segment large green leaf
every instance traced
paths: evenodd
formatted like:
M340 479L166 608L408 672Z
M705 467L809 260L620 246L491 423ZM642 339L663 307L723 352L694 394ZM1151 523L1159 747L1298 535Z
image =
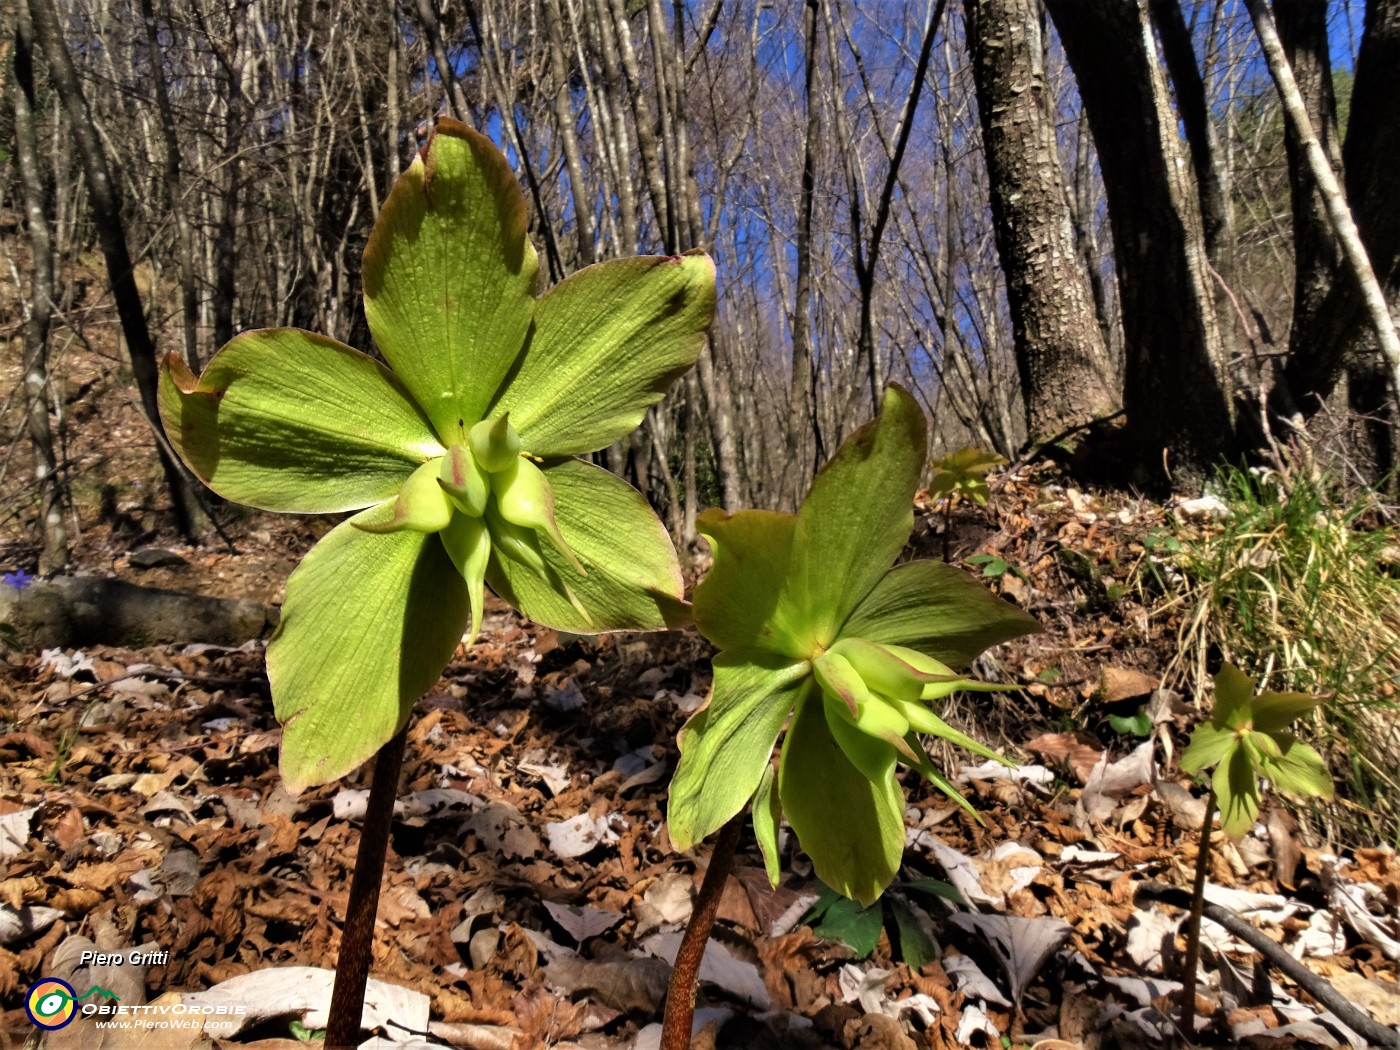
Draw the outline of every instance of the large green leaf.
M684 624L688 613L682 600L683 584L676 554L664 527L641 495L609 471L571 458L545 466L544 473L553 492L556 523L566 542L588 573L584 576L552 544L541 543L543 558L558 579L570 588L587 613L586 618L566 597L520 562L493 555L486 582L502 597L534 621L557 629L584 634L620 630L654 630Z
M1043 630L1032 617L987 591L967 573L941 562L925 560L903 564L889 571L862 600L841 628L840 636L908 647L953 667L964 667L987 648L1012 638Z
M799 652L793 624L787 610L779 617L776 608L788 565L796 519L795 515L763 510L746 510L731 515L714 508L700 515L696 529L709 541L713 554L713 565L693 593L693 616L702 634L721 650L763 650L805 660L811 652Z
M267 510L325 513L359 509L391 497L416 467L443 451L427 420L393 374L371 358L333 340L297 329L268 329L242 333L215 354L198 380L177 355L167 355L161 370L158 398L163 425L173 447L195 474L221 497Z
M784 740L779 770L779 792L783 811L821 881L867 906L879 897L892 880L902 858L905 838L903 796L893 775L894 749L886 748L890 772L873 782L854 766L833 739L824 716L822 695L813 691L802 701Z
M887 388L880 415L848 438L814 480L798 515L786 585L780 603L800 614L805 630L799 642L808 654L830 645L853 609L878 582L901 551L913 527L912 502L926 456L926 422L921 408L911 394L893 383Z
M1280 734L1274 737L1280 748L1281 756L1277 758L1267 759L1261 763L1261 772L1279 789L1307 797L1320 797L1330 801L1334 795L1334 785L1325 762L1317 750L1287 734Z
M355 527L354 517L335 528L314 547L288 580L281 622L266 654L276 716L284 725L280 767L290 792L334 780L368 760L404 724L416 699L436 682L467 627L469 608L467 588L436 535L407 530L371 534Z
M1218 727L1237 728L1250 719L1255 693L1255 682L1232 664L1224 664L1214 678L1215 693L1210 722Z
M365 315L380 351L427 414L446 445L463 443L463 430L481 419L522 350L532 321L538 266L536 252L527 237L527 213L525 200L507 161L490 140L457 121L441 119L424 150L395 183L380 212L363 257Z
M1323 697L1294 692L1265 692L1254 696L1250 705L1253 728L1268 733L1283 729L1295 720L1311 711L1323 702Z
M702 349L715 306L715 264L701 252L677 257L639 257L604 262L579 271L543 295L535 305L535 328L515 371L491 411L494 416L507 411L527 450L537 456L575 455L603 448L636 429L647 409L661 399L672 382L692 366Z
M755 794L781 728L794 707L810 669L806 661L787 661L773 654L742 655L722 653L713 660L714 684L708 703L687 722L679 737L681 757L670 787L668 826L674 848L686 850L720 828L746 805Z

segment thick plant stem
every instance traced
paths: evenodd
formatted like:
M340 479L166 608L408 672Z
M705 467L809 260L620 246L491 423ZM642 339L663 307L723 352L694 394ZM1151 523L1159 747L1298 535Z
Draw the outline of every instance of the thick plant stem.
M379 897L407 731L406 725L376 755L372 781L353 873L337 965L324 1050L338 1050L358 1046L365 991L372 955L372 946Z
M677 954L669 986L659 1050L686 1050L690 1045L695 1003L695 993L700 967L738 842L745 813L741 811L724 826L715 847L690 919Z
M1204 902L1204 890L1209 864L1211 834L1217 802L1213 787L1207 797L1204 817L1198 845L1198 856L1194 875L1191 908L1187 926L1186 937L1187 942L1181 996L1184 1035L1187 1040L1194 1039L1195 1004L1201 921Z

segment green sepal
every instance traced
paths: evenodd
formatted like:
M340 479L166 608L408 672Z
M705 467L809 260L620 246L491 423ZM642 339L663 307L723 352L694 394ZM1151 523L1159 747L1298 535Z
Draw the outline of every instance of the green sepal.
M765 510L747 510L731 514L712 508L699 516L696 529L709 543L713 556L713 565L693 591L694 620L703 635L721 650L764 650L797 659L810 658L812 650L803 651L798 640L800 628L789 609L779 608L778 601L786 577L797 516Z
M392 504L392 513L385 519L384 505L373 509L373 513L357 517L356 527L367 532L391 532L405 529L425 533L436 533L446 528L453 515L453 504L439 482L441 466L437 459L422 464L406 480Z
M1203 722L1195 727L1187 747L1182 753L1179 760L1180 769L1189 774L1195 774L1201 770L1215 765L1223 760L1231 752L1237 739L1233 730L1216 726L1209 722Z
M1228 837L1237 840L1244 836L1254 825L1259 809L1260 797L1255 767L1245 746L1232 748L1227 759L1218 766L1213 778L1213 785L1220 811L1222 828Z
M676 554L666 530L641 494L607 471L576 459L547 463L543 471L553 493L556 519L562 537L588 572L586 577L550 546L541 548L544 562L575 597L579 605L535 574L505 559L493 558L487 581L496 593L537 623L579 635L620 630L659 630L688 623L688 608L682 600L683 582Z
M902 388L892 383L886 390L880 415L850 436L817 475L799 511L780 605L791 609L793 621L800 629L796 641L800 650L809 653L831 646L853 609L876 586L905 545L913 526L913 499L926 454L926 419L917 401ZM848 630L845 634L875 641L885 640Z
M680 759L669 789L668 833L675 848L685 851L720 828L747 805L758 788L779 733L797 701L804 682L809 679L810 665L805 661L791 661L773 654L720 653L713 659L714 685L706 704L689 719L679 734Z
M1011 768L1016 764L998 752L952 727L919 702L893 701L899 706L909 725L915 731L942 739L982 757L998 762Z
M1231 664L1224 664L1214 678L1215 693L1210 722L1216 726L1237 729L1250 720L1253 703L1255 699L1255 684L1248 676Z
M283 724L280 770L291 794L339 778L365 762L403 726L415 701L436 682L462 637L469 613L468 589L436 536L408 530L379 534L362 531L354 517L333 529L309 552L288 580L280 624L267 650L267 665L276 716Z
M893 775L897 752L903 752L912 764L918 758L903 738L909 729L907 720L881 701L864 706L856 719L852 719L849 713L838 699L825 692L823 710L827 725L838 745L855 767L871 780Z
M383 356L429 418L445 446L462 442L461 427L481 419L521 353L533 319L539 260L527 237L528 209L518 183L503 154L489 139L458 121L440 118L426 145L392 187L380 211L363 256L364 305L368 326Z
M901 651L857 638L843 638L835 643L828 652L843 657L871 690L884 696L912 699L919 697L925 684L943 677L955 678L947 667L939 664L936 671L924 671L904 655L911 654L923 658L912 650Z
M753 800L751 811L755 837L760 848L766 873L772 886L776 888L781 880L781 857L778 844L778 833L782 817L781 808L776 787L776 771L771 761L765 766Z
M892 773L895 751L886 747L891 774L873 781L856 768L832 736L823 712L824 703L819 693L802 699L783 744L778 781L782 809L800 844L811 859L818 877L827 885L867 906L879 897L892 880L902 859L905 835L903 823L904 798Z
M466 644L473 644L479 632L484 612L484 582L491 555L491 539L488 526L482 518L457 513L441 534L442 543L449 557L466 583L471 612L471 621Z
M849 662L839 653L828 651L813 661L812 666L814 676L824 693L841 701L852 719L858 717L863 706L867 706L873 699L866 685Z
M421 462L443 452L430 424L396 376L377 361L331 339L296 329L266 329L239 334L215 355L198 379L176 353L165 356L159 376L158 404L166 435L175 451L201 481L226 499L267 510L324 513L358 510L390 498Z
M546 292L536 303L533 332L519 364L491 411L509 411L529 453L546 457L583 454L601 449L634 431L648 408L659 401L673 381L692 366L703 348L715 306L715 271L713 262L701 252L677 257L645 257L606 261L580 270Z
M884 575L854 610L840 630L840 638L856 637L880 644L908 647L952 668L965 667L989 647L1018 636L1044 631L1040 624L1018 608L990 593L967 573L939 561L921 560L897 566Z
M1276 739L1281 751L1279 758L1267 758L1261 764L1261 772L1278 789L1306 797L1319 797L1330 801L1334 796L1334 786L1325 762L1320 754L1312 747L1287 734L1281 734Z
M453 444L442 458L439 483L455 506L465 514L474 517L481 517L485 512L490 493L490 482L487 474L477 463L468 446Z
M1293 692L1283 693L1266 691L1254 696L1250 704L1252 715L1251 721L1256 730L1266 733L1273 733L1283 729L1297 719L1307 714L1324 702L1323 697Z

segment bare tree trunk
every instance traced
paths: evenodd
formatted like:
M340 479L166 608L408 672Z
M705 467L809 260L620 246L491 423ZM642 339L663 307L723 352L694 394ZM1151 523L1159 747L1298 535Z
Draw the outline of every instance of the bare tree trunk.
M1037 0L967 0L965 13L990 183L994 231L1005 277L1029 440L1036 443L1114 412L1117 406L1111 383L1107 349L1099 326L1088 279L1078 261L1054 130L1054 119L1042 58L1044 51L1041 9Z
M98 137L51 0L27 0L37 38L48 58L50 77L66 111L88 183L89 195L109 278L145 414L157 437L157 451L169 490L179 532L191 542L199 542L208 528L207 516L196 499L192 483L168 450L157 406L157 368L155 347L151 338L135 281L122 220L118 191L109 173L105 151Z
M1315 133L1278 37L1270 11L1263 0L1245 0L1273 78L1278 88L1288 119L1304 151L1310 171L1317 185L1348 270L1357 284L1389 371L1389 381L1396 406L1400 406L1400 340L1382 288L1377 278L1341 187Z
M35 97L33 70L33 28L27 5L21 2L17 13L13 61L15 79L12 87L16 150L31 250L30 307L25 332L23 366L27 427L34 454L34 476L39 492L41 547L38 567L41 575L59 571L66 565L69 557L67 534L63 518L65 496L58 473L49 416L50 378L47 365L48 338L53 308L54 272L48 210L39 164L33 120Z
M151 0L141 0L141 12L144 25L152 83L156 100L164 152L164 174L168 198L176 229L176 263L181 294L184 351L188 363L197 373L202 370L203 359L198 344L199 295L197 286L193 236L186 203L180 163L180 149L176 123L162 66L157 24Z
M795 233L796 264L795 299L791 316L791 377L788 402L788 435L792 456L783 475L791 482L791 492L784 486L784 502L794 510L799 503L810 479L825 458L815 408L814 366L811 342L812 250L812 220L815 177L815 152L819 145L820 110L813 93L816 63L817 15L820 0L806 0L803 19L805 47L804 97L807 113L801 182ZM810 462L805 459L805 436L812 435L815 456ZM786 265L780 255L776 264Z
M1235 424L1233 394L1208 265L1200 207L1178 135L1146 17L1145 4L1113 0L1046 0L1076 79L1096 142L1113 233L1125 342L1124 401L1138 480L1159 483L1172 476L1195 482L1233 448Z

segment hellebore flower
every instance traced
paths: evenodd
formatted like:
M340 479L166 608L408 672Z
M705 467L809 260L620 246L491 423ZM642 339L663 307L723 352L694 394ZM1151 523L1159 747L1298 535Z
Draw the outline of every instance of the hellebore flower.
M1214 677L1215 697L1210 719L1196 727L1179 763L1183 771L1194 774L1209 766L1216 766L1211 782L1220 810L1222 828L1230 839L1238 840L1251 830L1257 818L1261 796L1259 778L1266 778L1275 788L1307 797L1333 798L1333 785L1325 762L1317 751L1286 730L1291 723L1322 703L1325 698L1306 694L1269 692L1255 693L1255 683L1239 669L1226 663Z
M697 524L714 549L714 566L693 594L693 616L702 633L722 651L714 658L714 686L706 706L692 716L680 735L681 758L671 786L668 826L675 848L686 849L718 829L753 799L753 823L774 884L778 878L776 831L784 814L824 883L866 905L878 897L893 878L902 856L904 797L894 775L898 761L912 766L966 808L966 801L928 759L918 734L932 734L989 757L1000 756L946 725L926 704L961 689L999 689L953 673L989 646L1041 628L1029 616L983 589L966 573L937 561L916 561L892 567L913 529L912 504L927 452L924 413L910 394L893 383L886 391L881 415L847 440L818 475L797 515L763 511L705 512ZM772 751L784 724L788 724L776 777L771 768Z
M436 681L467 629L480 629L484 583L534 621L575 633L661 628L684 617L681 575L668 535L642 496L618 478L573 456L601 449L632 431L701 350L715 304L713 264L704 254L616 260L584 269L537 298L538 256L527 237L526 202L504 157L488 139L458 122L444 119L387 197L363 255L364 305L369 328L388 366L335 340L295 329L250 330L225 345L198 379L174 353L163 364L159 408L172 445L199 478L229 500L269 510L314 513L359 511L322 538L290 577L279 630L268 646L268 671L277 716L285 725L280 767L291 791L336 779L365 761L404 724L415 700Z

